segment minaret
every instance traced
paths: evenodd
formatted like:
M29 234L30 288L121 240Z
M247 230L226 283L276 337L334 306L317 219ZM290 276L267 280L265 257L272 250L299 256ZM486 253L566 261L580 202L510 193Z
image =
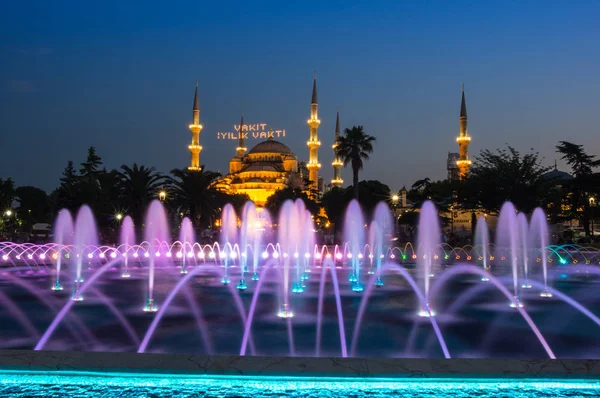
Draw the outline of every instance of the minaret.
M468 134L467 123L467 115L465 98L464 87L463 83L462 90L462 98L460 114L460 131L457 140L459 147L459 158L456 163L458 167L461 180L467 175L471 164L471 162L468 157L468 148L471 138Z
M192 139L191 143L188 147L191 153L191 161L188 170L193 171L201 171L200 162L200 152L202 148L199 141L200 133L203 127L200 123L200 113L198 95L198 83L196 80L196 85L193 108L193 124L189 124L189 128L192 134Z
M318 173L321 166L318 160L318 149L321 144L318 138L318 128L320 124L320 120L318 118L318 102L317 97L316 74L315 72L314 77L312 95L310 119L307 122L310 128L310 136L307 145L309 149L309 160L306 166L309 172L310 189L318 189Z
M244 156L247 149L244 144L244 135L243 131L244 123L244 118L243 113L242 113L240 125L238 133L239 137L239 141L238 146L236 149L237 157L241 158Z
M340 134L339 111L337 111L335 133L335 138L334 143L332 146L334 153L334 159L332 163L334 173L333 174L333 178L331 181L331 185L334 187L341 187L343 183L341 176L341 170L343 163L339 157L336 151Z

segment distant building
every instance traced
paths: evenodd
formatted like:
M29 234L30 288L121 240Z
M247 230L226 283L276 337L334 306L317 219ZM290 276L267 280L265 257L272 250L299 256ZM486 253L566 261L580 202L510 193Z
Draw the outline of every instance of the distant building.
M447 162L447 176L448 180L459 180L460 178L460 174L457 162L459 158L459 153L454 153L450 152L448 153Z

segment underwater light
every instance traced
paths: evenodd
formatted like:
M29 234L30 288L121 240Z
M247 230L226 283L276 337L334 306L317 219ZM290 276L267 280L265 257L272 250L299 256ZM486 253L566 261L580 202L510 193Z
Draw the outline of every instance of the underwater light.
M176 253L176 258L180 258L178 259L182 258L183 255L181 251L180 251ZM192 254L193 256L193 253Z
M105 254L104 253L100 253L99 256L99 258L103 259L104 257L105 259Z
M263 259L267 259L269 257L269 253L267 251L263 251L265 252L262 252L262 257Z
M111 251L110 257L114 259L115 258L117 257L117 253L113 251L112 253Z

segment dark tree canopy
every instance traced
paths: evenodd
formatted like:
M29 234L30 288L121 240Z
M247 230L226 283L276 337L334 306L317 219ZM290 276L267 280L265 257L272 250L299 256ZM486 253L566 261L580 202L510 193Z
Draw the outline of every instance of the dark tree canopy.
M511 201L521 211L528 213L538 206L543 205L545 196L549 187L548 180L541 177L550 169L541 165L541 160L537 152L531 152L523 155L513 147L508 146L507 149L497 149L496 151L484 150L475 158L465 185L461 191L462 199L477 198L478 205L489 213L497 213L505 201Z

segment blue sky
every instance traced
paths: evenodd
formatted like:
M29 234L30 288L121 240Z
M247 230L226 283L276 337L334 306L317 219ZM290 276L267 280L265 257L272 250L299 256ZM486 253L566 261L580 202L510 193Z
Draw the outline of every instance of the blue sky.
M600 23L600 1L484 1L460 2L434 1L220 2L36 1L3 3L0 9L0 53L0 138L3 150L0 159L0 177L13 177L19 185L36 185L48 190L54 188L67 161L82 162L88 146L95 146L109 169L134 162L153 166L164 172L189 165L189 125L195 80L199 80L203 150L200 161L210 169L227 171L228 161L235 153L236 143L217 139L217 131L230 131L244 110L246 123L262 122L287 131L283 140L302 160L307 158L308 119L313 71L318 77L322 176L330 180L335 112L340 109L342 128L359 124L377 138L375 150L360 178L379 179L396 189L422 178L444 179L447 151L456 151L461 82L466 88L472 159L482 148L500 148L507 143L525 152L534 147L550 166L555 160L554 146L561 139L586 145L589 153L600 154ZM350 169L343 170L344 179L351 182Z

